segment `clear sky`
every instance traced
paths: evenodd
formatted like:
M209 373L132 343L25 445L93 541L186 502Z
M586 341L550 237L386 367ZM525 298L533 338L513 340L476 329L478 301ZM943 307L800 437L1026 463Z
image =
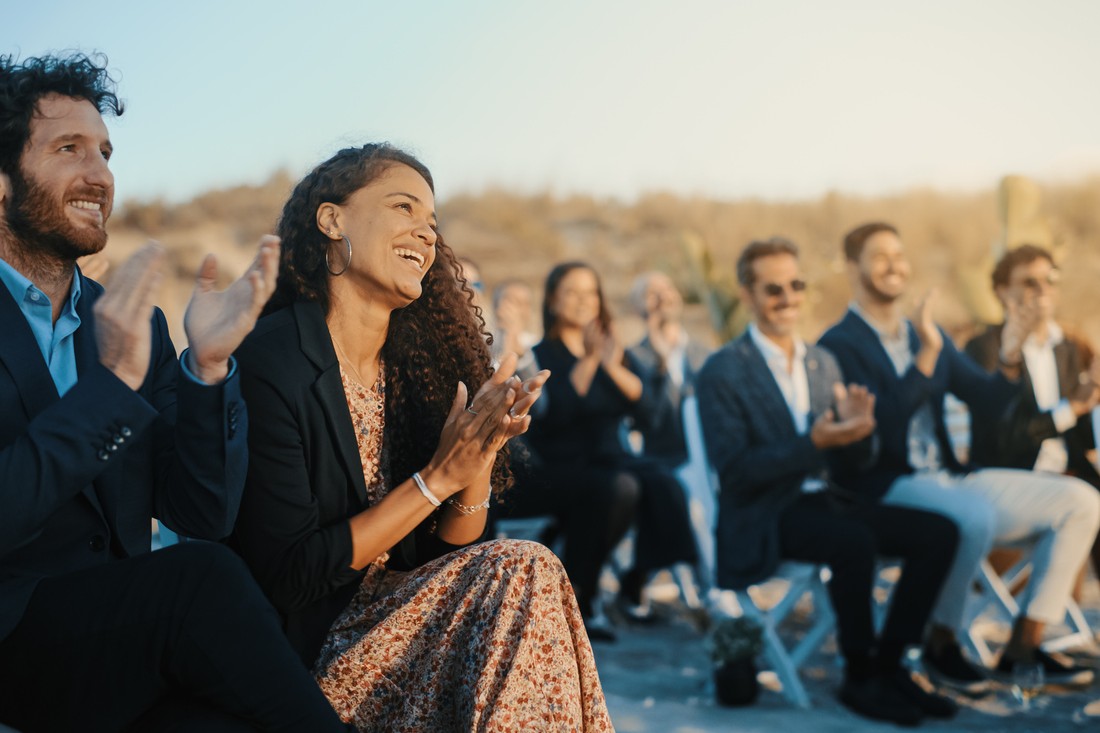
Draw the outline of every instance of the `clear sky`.
M719 197L803 198L831 189L876 194L922 185L969 189L990 186L1007 171L1053 179L1100 171L1100 1L917 0L667 0L534 0L241 2L234 0L159 2L0 0L0 52L29 56L64 48L104 51L129 110L111 126L118 199L165 197L176 201L210 187L262 181L280 165L297 175L344 144L384 139L410 148L433 170L440 195L495 185L526 191L582 192L626 198L654 189Z

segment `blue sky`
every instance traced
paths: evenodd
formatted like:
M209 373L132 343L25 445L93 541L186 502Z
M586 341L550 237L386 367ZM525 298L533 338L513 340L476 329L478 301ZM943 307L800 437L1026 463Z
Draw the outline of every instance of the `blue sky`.
M630 199L652 189L719 197L812 197L829 189L874 194L927 185L967 190L991 185L1005 172L1020 172L1051 180L1100 171L1100 3L1083 0L1037 2L995 1L802 0L635 2L602 0L422 2L235 2L4 2L0 51L25 56L71 47L107 52L129 109L122 119L111 120L118 199L183 198L210 187L262 181L281 165L297 175L344 144L383 139L411 148L433 170L441 196L493 185L526 191L580 192Z

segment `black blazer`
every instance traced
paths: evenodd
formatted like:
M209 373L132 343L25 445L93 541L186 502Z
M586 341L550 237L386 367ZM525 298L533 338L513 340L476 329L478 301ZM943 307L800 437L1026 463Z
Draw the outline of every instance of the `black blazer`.
M708 458L719 477L720 488L717 530L717 582L720 587L741 589L772 576L780 562L779 519L782 511L800 496L802 481L810 476L829 481L829 464L837 461L865 467L873 460L876 441L869 439L842 450L818 451L807 434L798 435L785 399L761 353L747 332L710 356L699 375L696 388ZM824 348L808 345L805 362L810 395L809 425L833 405L832 385L844 379L834 357ZM832 491L840 494L842 490L834 485Z
M1001 423L995 426L972 418L971 441L971 454L975 462L989 466L1000 466L1030 470L1035 466L1043 440L1059 436L1051 412L1039 410L1030 376L1024 363L1021 380L1023 387ZM1095 486L1100 486L1100 474L1085 454L1096 445L1091 419L1085 417L1063 434L1068 456L1068 471L1087 480ZM1081 374L1089 368L1076 342L1065 339L1053 348L1061 398L1070 398ZM1003 325L991 328L968 343L965 351L986 370L997 371Z
M552 372L543 390L544 412L534 420L526 436L529 443L544 463L551 465L616 465L630 458L620 440L620 430L624 419L633 414L637 404L627 399L604 369L598 368L589 390L583 397L577 393L570 379L570 373L578 360L559 339L545 339L532 348L540 368L548 369Z
M243 394L250 404L252 427L249 434L250 458L246 488L232 545L243 556L262 588L282 615L287 635L305 664L312 667L330 626L349 603L365 573L352 568L352 541L348 519L367 507L366 486L353 427L341 381L339 365L321 307L314 303L297 303L262 318L237 352ZM429 519L391 552L390 567L408 569L458 548L442 541L428 531Z
M153 314L151 366L142 387L135 393L98 362L92 306L104 289L81 275L82 295L76 308L82 324L74 334L78 383L61 398L24 316L6 288L0 287L0 491L0 640L17 625L39 580L149 552L153 515L176 532L198 538L221 539L231 532L244 483L247 419L235 375L220 386L202 386L182 375L162 312Z
M693 392L696 376L711 351L693 340L689 340L685 352L684 383L678 388L670 378L650 340L646 338L626 352L630 367L643 382L643 395L634 411L634 425L644 436L644 452L646 456L661 459L675 466L689 459L682 419L683 400Z

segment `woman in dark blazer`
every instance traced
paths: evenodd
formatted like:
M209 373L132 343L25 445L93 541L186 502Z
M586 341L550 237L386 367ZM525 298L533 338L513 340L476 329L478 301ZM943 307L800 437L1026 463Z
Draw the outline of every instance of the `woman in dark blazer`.
M273 303L237 354L244 394L250 408L250 465L234 542L285 621L288 635L340 716L365 731L448 730L611 730L583 623L557 558L535 543L499 541L480 544L491 490L506 485L504 442L525 431L546 375L514 379L515 357L506 357L494 374L469 289L456 270L455 257L436 232L432 178L422 163L386 144L345 149L313 170L293 191L278 225L284 253Z
M678 562L695 563L697 553L683 489L671 473L654 462L630 456L619 440L623 419L631 413L642 396L642 382L628 367L623 348L615 336L596 271L584 263L572 262L556 266L547 277L543 309L545 336L533 349L539 365L553 374L546 384L547 406L529 434L529 442L541 461L543 486L553 487L553 492L541 491L541 497L565 527L564 564L575 587L582 614L591 617L600 570L612 550L632 524L637 527L634 566L622 580L622 597L630 606L639 604L643 586L651 572ZM607 639L606 629L591 630Z

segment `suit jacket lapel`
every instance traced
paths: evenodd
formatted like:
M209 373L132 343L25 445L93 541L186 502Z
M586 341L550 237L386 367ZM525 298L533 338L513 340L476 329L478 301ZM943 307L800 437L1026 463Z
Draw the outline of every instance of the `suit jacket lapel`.
M818 351L815 347L808 347L806 358L806 368L811 408L811 414L809 418L811 427L816 418L832 407L833 402L832 385L828 380L823 368Z
M355 433L341 379L339 365L332 343L330 334L319 307L311 303L295 303L294 309L299 331L303 353L321 370L311 389L322 407L338 453L360 502L365 504L367 497L365 481Z
M3 331L0 341L0 360L10 373L18 391L28 420L59 399L55 384L31 330L21 310L5 287L0 286L0 325Z
M1079 383L1080 375L1074 371L1080 366L1074 363L1075 360L1071 358L1073 354L1073 345L1065 338L1054 346L1054 353L1058 375L1061 398L1070 399Z
M746 332L736 343L746 360L745 376L749 393L753 395L761 414L771 423L775 436L791 437L796 434L795 426L785 399L765 359Z

